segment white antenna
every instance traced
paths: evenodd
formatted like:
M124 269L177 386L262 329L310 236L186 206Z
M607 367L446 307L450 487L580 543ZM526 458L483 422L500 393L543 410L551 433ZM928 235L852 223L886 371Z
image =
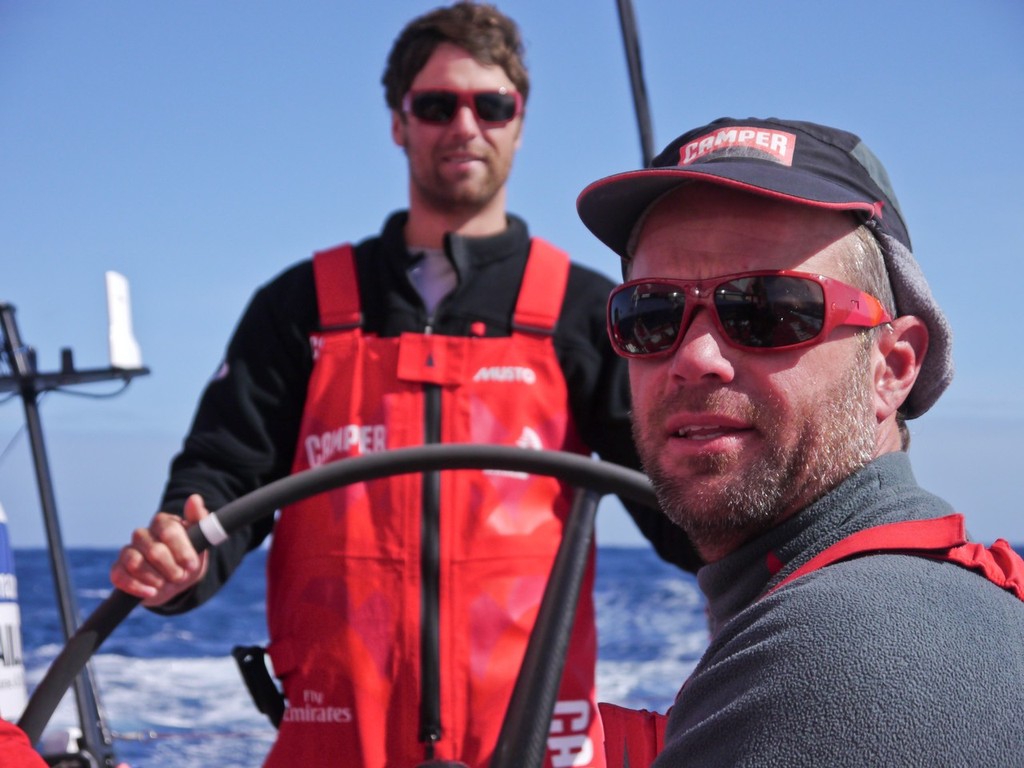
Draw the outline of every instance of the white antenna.
M133 333L128 280L123 275L113 271L105 272L107 300L109 355L111 367L121 369L138 369L142 366L141 351Z
M0 665L0 716L7 720L16 721L24 711L27 701L27 690L21 650L22 646L21 617L18 601L17 581L7 525L7 516L0 504L0 647L4 654L4 663Z

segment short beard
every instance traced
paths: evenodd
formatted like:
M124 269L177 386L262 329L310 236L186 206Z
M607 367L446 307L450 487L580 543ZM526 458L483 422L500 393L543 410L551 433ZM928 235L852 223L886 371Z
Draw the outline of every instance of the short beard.
M777 524L785 516L811 503L872 460L876 448L872 398L868 383L870 357L863 347L847 377L822 395L812 413L806 413L796 445L790 449L770 438L786 425L777 422L769 406L750 405L752 422L768 437L769 450L726 486L713 481L729 470L732 459L719 456L709 457L697 470L710 481L692 480L682 481L662 469L657 456L646 449L641 427L633 420L634 438L664 514L685 530L699 550L714 551L726 546L729 550Z
M439 177L435 178L432 185L417 184L421 198L435 210L450 213L454 212L467 216L473 215L491 203L502 187L503 181L498 180L491 172L484 179L478 180L478 184L461 187L457 185L449 185Z

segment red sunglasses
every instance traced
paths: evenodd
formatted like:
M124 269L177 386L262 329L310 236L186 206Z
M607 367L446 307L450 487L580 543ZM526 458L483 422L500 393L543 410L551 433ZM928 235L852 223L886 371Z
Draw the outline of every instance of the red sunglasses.
M893 319L877 298L837 280L819 275L785 270L767 270L740 273L699 280L648 278L630 281L612 290L607 307L608 332L615 351L623 357L644 358L669 355L677 349L697 307L708 307L718 329L728 344L741 349L755 351L790 349L819 343L837 326L876 327Z
M474 91L443 89L411 90L405 96L402 103L402 111L407 114L411 114L421 121L434 124L449 124L462 106L468 106L480 122L495 125L505 124L521 114L523 106L522 95L518 92L503 87L496 90Z

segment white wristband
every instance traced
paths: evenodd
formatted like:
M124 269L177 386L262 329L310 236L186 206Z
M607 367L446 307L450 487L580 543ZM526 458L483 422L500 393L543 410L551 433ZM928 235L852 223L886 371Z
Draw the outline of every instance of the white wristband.
M215 547L227 540L228 535L215 513L210 515L200 520L198 524L200 529L211 546Z

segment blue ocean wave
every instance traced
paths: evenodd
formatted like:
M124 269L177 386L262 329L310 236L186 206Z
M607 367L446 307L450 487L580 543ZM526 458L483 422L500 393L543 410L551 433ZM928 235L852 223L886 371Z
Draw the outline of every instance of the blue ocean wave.
M117 756L136 768L208 765L225 767L259 765L274 738L274 729L254 706L229 653L233 646L265 643L264 585L265 549L251 553L221 592L204 606L181 616L165 617L137 608L110 636L91 663L100 702L113 737ZM634 708L665 711L707 644L704 604L693 577L659 560L652 551L641 548L601 547L598 552L595 592L599 639L598 698ZM26 676L31 691L64 644L47 550L18 549L14 555L18 579ZM72 549L67 556L80 615L88 616L110 592L108 570L118 552L113 549ZM70 698L66 696L50 723L52 729L73 727L78 719Z

